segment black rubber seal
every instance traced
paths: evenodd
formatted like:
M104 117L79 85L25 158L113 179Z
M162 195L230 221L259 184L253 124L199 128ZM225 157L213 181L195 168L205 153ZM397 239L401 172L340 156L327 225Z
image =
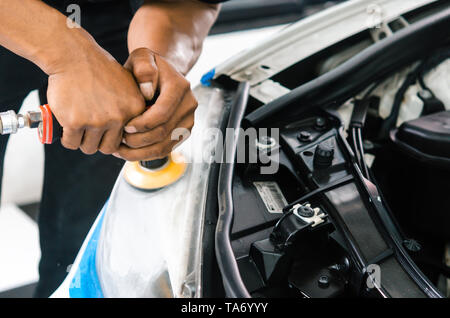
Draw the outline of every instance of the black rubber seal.
M238 138L234 137L231 145L228 145L223 154L223 162L220 167L218 189L218 196L219 214L217 223L215 239L217 260L221 273L226 296L233 298L249 298L250 296L242 280L236 260L231 245L230 236L233 220L233 203L232 190L233 176ZM248 82L244 82L239 85L233 102L227 127L238 131L241 126L248 100L250 86Z

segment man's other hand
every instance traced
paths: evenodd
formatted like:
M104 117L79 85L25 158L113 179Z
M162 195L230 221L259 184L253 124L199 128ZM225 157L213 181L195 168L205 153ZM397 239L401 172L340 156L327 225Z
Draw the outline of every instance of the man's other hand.
M141 90L142 94L147 101L155 100L154 104L149 107L145 112L128 122L125 128L123 143L115 155L124 159L131 161L156 159L166 157L175 145L181 142L177 140L172 140L171 136L174 129L179 128L184 128L190 131L194 124L194 114L198 104L191 90L189 82L167 61L162 57L146 48L138 48L131 53L125 67L132 72Z

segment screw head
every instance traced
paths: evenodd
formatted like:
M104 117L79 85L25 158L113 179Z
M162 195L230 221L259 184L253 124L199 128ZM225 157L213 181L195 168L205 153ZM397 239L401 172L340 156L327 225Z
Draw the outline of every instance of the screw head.
M319 278L318 282L318 286L321 288L328 288L330 284L330 280L329 276L325 275L321 275Z
M307 206L301 205L301 206L297 208L297 214L301 216L307 218L313 217L315 214L314 210L309 206Z
M297 138L301 141L306 142L311 140L311 134L309 132L305 131L302 131L298 134Z
M321 131L325 129L326 127L326 121L323 117L320 117L316 118L315 124L314 126L316 130Z

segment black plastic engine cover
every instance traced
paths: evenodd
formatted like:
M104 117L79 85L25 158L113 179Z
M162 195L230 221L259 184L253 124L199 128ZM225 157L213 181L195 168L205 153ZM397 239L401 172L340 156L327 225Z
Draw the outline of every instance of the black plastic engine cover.
M450 181L450 111L444 111L403 123L399 128L391 132L391 138L394 146L393 151L380 151L377 155L372 168L373 173L389 204L405 231L426 240L446 241L450 240L450 216L449 212L450 200L448 193Z
M391 135L391 139L405 151L417 159L424 161L439 162L450 165L450 111L445 111L426 116L410 121L403 123L398 130L394 131Z

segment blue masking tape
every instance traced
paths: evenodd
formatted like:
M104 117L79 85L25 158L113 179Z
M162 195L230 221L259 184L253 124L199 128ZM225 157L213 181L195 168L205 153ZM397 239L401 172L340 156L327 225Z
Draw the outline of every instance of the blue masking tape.
M215 69L212 69L212 70L203 75L200 81L202 85L207 86L211 86L211 80L214 78L215 74Z
M100 219L88 243L78 267L75 275L70 285L69 290L70 298L104 298L97 272L96 267L96 254L98 242L103 222L104 216L108 203L107 201L102 210Z

